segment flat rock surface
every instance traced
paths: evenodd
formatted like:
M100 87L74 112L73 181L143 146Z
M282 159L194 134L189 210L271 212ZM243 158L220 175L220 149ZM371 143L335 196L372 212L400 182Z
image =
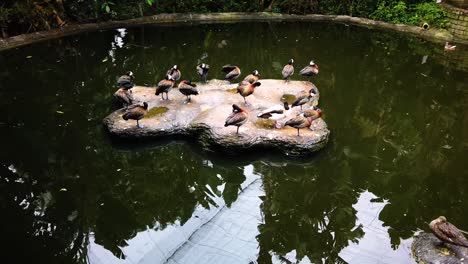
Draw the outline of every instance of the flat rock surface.
M412 246L413 253L417 263L432 264L455 264L468 263L468 249L458 246L445 243L443 245L440 240L432 234L424 232L415 237Z
M191 102L186 102L186 97L179 92L177 88L173 88L169 93L169 100L163 101L160 96L155 96L155 87L148 87L136 86L132 89L134 98L138 102L148 102L149 113L140 122L141 128L136 127L136 121L132 120L125 121L121 118L126 109L118 110L106 117L103 122L112 135L122 138L155 138L174 135L182 135L191 136L197 139L201 145L208 149L222 148L231 151L244 150L257 147L264 148L276 148L288 154L297 155L311 153L322 148L326 145L330 133L325 122L321 118L314 120L310 128L300 129L301 136L297 136L297 130L290 127L274 128L274 121L257 118L257 114L269 107L282 104L282 101L292 102L299 93L315 87L312 83L303 81L293 81L286 83L282 80L260 79L261 86L256 88L254 94L247 97L248 106L244 104L244 99L236 92L237 83L230 84L226 81L212 80L205 84L198 84L199 95L193 96ZM239 130L239 134L236 134L236 126L224 127L225 119L232 111L232 104L236 104L247 109L249 113L249 119ZM281 125L289 119L300 113L300 107L294 107L284 119L278 121ZM310 103L314 101L318 102L318 94ZM309 104L303 106L304 110L311 106Z

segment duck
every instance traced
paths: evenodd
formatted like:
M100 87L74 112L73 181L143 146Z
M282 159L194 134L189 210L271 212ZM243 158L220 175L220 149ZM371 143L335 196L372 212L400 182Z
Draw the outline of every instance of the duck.
M299 72L300 75L309 77L309 78L319 73L319 68L317 64L312 60L311 59L310 63Z
M302 105L303 105L309 102L312 97L316 95L316 91L313 89L308 90L310 91L304 92L303 92L297 96L295 101L292 103L292 107L299 106L301 107L301 112L302 110Z
M114 97L118 100L123 103L124 106L128 106L132 104L134 100L134 98L132 94L132 91L123 87L121 87L114 93Z
M251 74L247 75L244 79L244 81L246 81L252 84L253 83L259 80L260 75L258 71L259 70L254 70Z
M455 47L457 46L449 44L449 42L446 42L444 47L444 51L453 51L457 48Z
M175 65L170 69L168 70L166 74L172 76L173 80L178 81L180 79L181 75L181 71L179 70L177 65Z
M148 111L148 106L147 102L143 102L143 106L136 104L129 106L126 111L122 116L123 119L127 121L127 120L131 119L132 120L136 120L137 122L137 127L141 128L141 126L139 124L139 120L140 120L145 116Z
M225 122L224 127L233 126L237 126L237 129L236 134L240 133L239 132L239 127L246 123L248 119L249 115L247 111L243 108L242 108L235 104L233 104L232 107L233 108L232 112L227 118Z
M274 120L275 124L275 128L281 128L281 126L278 122L278 120L280 120L284 118L289 115L288 114L290 109L288 102L284 102L283 105L276 105L268 108L264 110L257 115L258 118Z
M161 95L162 100L169 100L168 95L169 90L175 85L175 81L172 76L168 74L165 79L162 80L158 83L155 94L157 97L160 93ZM164 99L163 93L166 93L166 99Z
M203 83L206 83L208 73L209 69L209 65L204 63L203 63L196 65L197 72L201 79Z
M187 97L187 102L190 102L191 100L191 95L197 95L199 94L195 84L191 83L191 81L189 80L184 80L180 82L178 86L180 92Z
M225 78L225 80L230 81L238 78L241 73L241 71L239 67L235 65L233 65L227 64L229 65L225 65L222 67L222 71L226 73Z
M429 227L434 235L440 239L441 241L459 246L468 248L468 241L459 229L452 224L447 221L446 217L440 216L429 223Z
M134 86L133 79L134 81L134 75L132 71L127 71L124 75L120 76L117 81L117 88L123 88L128 90L129 89L133 88Z
M237 89L238 93L244 98L244 103L247 105L246 99L245 98L250 95L254 93L255 89L255 87L257 87L261 85L261 83L259 82L250 83L246 81L242 81L238 86Z
M288 63L288 64L285 65L282 71L282 75L286 82L289 82L290 78L290 76L292 76L294 72L294 68L293 63L294 65L294 60L292 59L290 59Z
M300 136L300 134L299 130L302 128L310 127L312 123L312 118L308 117L305 117L304 114L301 114L297 116L288 120L285 124L285 126L289 126L297 129L297 136Z
M307 118L311 118L312 120L312 121L317 119L321 117L322 115L322 110L319 108L315 106L312 106L311 108L304 111L300 114L304 114L302 115Z

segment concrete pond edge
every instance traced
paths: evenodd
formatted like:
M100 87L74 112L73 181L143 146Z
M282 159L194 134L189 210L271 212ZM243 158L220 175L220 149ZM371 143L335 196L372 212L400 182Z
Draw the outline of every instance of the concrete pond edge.
M363 18L340 15L322 15L318 14L298 15L263 12L252 13L230 12L232 13L208 13L204 14L186 13L162 14L131 19L127 20L80 24L73 24L62 27L62 28L19 35L4 39L0 39L0 51L14 48L30 44L85 32L123 27L132 27L151 24L206 23L250 22L255 21L300 21L327 22L356 25L371 28L382 29L406 33L412 35L421 37L424 39L435 42L441 42L450 41L463 44L468 44L468 41L457 39L449 32L446 30L432 28L425 30L420 27L400 24L395 24Z

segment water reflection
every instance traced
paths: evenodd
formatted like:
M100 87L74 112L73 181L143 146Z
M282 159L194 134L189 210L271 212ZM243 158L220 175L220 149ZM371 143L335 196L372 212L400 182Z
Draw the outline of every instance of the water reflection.
M8 99L0 102L0 137L3 149L0 153L0 207L3 216L0 230L3 235L2 251L11 253L4 262L84 263L88 261L90 243L115 259L130 255L128 248L143 234L162 234L174 227L190 222L197 210L215 209L220 201L234 207L243 183L249 181L244 169L249 166L262 180L265 193L261 198L262 221L258 221L258 263L299 260L315 262L354 262L353 250L366 248L370 240L379 238L390 241L368 258L386 254L403 262L408 239L430 219L442 214L460 224L468 215L463 209L467 199L468 173L466 169L468 113L467 75L454 66L464 63L440 51L438 46L412 38L354 27L308 23L241 23L235 24L170 27L146 27L117 31L113 30L79 35L0 53L0 95ZM166 69L176 63L182 70L183 78L196 79L195 65L198 60L205 60L213 70L234 61L246 71L260 69L264 78L277 78L282 65L293 56L298 64L307 64L310 56L321 66L321 72L314 82L321 91L320 105L325 111L325 118L332 132L332 140L326 149L314 156L296 160L268 153L250 153L235 157L203 152L189 140L181 142L162 142L146 147L147 143L126 145L110 139L101 126L102 118L118 107L111 103L117 76L131 68L137 77L137 84L153 84L163 77ZM367 222L361 204L378 207L379 211L369 213L379 221ZM209 77L220 78L223 73L212 70ZM377 200L369 202L371 192ZM378 223L379 233L372 229ZM109 59L109 50L115 51Z

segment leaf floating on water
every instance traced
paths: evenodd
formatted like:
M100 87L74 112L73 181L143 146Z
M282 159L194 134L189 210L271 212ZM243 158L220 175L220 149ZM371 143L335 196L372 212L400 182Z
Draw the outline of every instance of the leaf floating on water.
M107 56L106 58L103 59L102 62L107 62L108 60Z
M62 188L61 187L60 192L66 192L68 190L66 188Z
M28 59L33 58L31 57L33 56L29 55L25 57Z
M453 147L447 144L443 146L442 147L442 148L446 149L450 149Z
M64 112L62 111L57 110L56 113L60 114L64 114Z

